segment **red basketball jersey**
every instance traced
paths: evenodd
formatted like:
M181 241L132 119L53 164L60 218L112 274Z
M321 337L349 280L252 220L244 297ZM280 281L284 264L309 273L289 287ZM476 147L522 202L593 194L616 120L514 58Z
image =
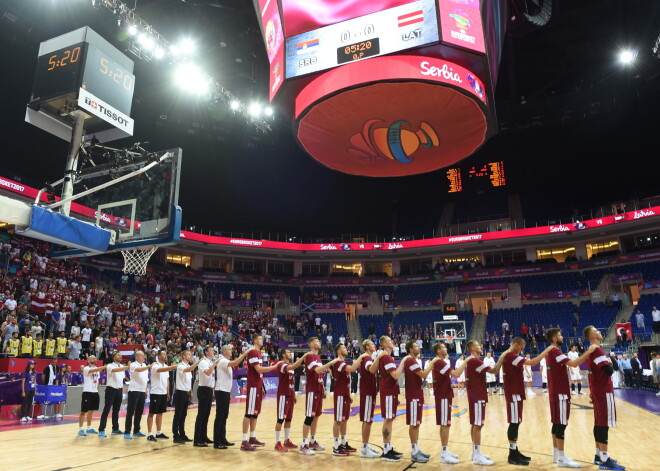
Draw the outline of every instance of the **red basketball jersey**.
M406 399L423 399L422 378L417 373L423 369L414 358L408 358L405 362L404 370L405 380L405 393Z
M360 393L363 395L370 395L372 396L377 394L377 385L375 372L374 374L370 373L369 369L373 363L373 358L365 358L361 363L359 367L360 381L359 385L360 387Z
M287 368L291 364L284 362L278 368L278 377L279 381L277 393L278 396L287 396L291 397L295 396L295 372L292 370L287 372Z
M262 364L262 356L260 351L253 349L248 353L246 361L248 366L247 369L247 387L259 387L263 386L263 381L262 376L254 367Z
M451 380L451 376L450 374L452 370L450 363L442 359L435 362L432 369L433 387L435 399L441 399L452 398L454 397Z
M571 394L566 363L571 360L559 349L555 347L548 352L546 359L548 382L548 389L550 394L556 394L569 395Z
M379 387L381 395L399 395L399 388L398 381L393 378L390 373L396 370L396 365L393 358L389 355L385 355L380 358L379 365L380 380L379 381Z
M323 374L318 374L313 370L322 365L321 358L319 354L310 354L305 357L306 387L306 392L322 392L324 389L323 378Z
M505 398L509 398L514 395L519 395L525 400L525 391L523 375L523 369L525 358L513 352L509 352L506 356L502 364L503 372Z
M473 358L468 363L467 367L465 368L466 374L466 385L468 398L469 402L484 401L488 402L486 375L491 369L488 365L485 365L481 359Z
M607 356L601 347L597 347L587 358L587 364L589 371L589 387L592 394L598 394L613 393L613 384L610 376L605 373L603 367L611 364Z
M350 381L351 383L350 373L347 369L348 364L343 361L340 361L332 366L333 371L334 385L334 392L335 396L350 396Z

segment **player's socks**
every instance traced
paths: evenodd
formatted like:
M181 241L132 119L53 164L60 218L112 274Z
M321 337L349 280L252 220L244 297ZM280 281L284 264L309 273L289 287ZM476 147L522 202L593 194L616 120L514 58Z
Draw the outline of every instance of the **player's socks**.
M290 436L291 429L289 428L284 428L285 437L285 441L289 440Z
M572 383L571 386L571 391L574 392L575 392L575 383Z
M347 436L343 435L341 437L341 443L342 445L346 445L347 443L346 437Z
M247 433L243 433L242 436L242 441L244 442L248 441L248 435Z
M577 386L578 392L578 394L581 394L582 386L581 382L580 384L579 382Z
M606 462L609 458L609 453L606 451L600 451L599 454L600 457L602 462Z
M385 453L389 452L392 448L392 447L391 443L384 443L383 450L384 454Z
M473 456L476 455L481 455L481 449L480 445L473 445Z
M310 439L310 443L315 443L316 441L315 435L311 435Z
M302 445L300 446L304 447L308 445L308 442L306 438L303 438L302 441Z
M275 432L276 438L276 443L279 443L280 441L281 432L276 430Z
M412 448L412 454L415 455L419 450L418 444L417 443L413 443L411 444Z
M517 448L517 443L509 443L509 449L512 450L516 450Z
M337 449L339 447L340 441L339 437L334 437L334 448Z
M256 431L251 431L250 434L250 438L256 438Z

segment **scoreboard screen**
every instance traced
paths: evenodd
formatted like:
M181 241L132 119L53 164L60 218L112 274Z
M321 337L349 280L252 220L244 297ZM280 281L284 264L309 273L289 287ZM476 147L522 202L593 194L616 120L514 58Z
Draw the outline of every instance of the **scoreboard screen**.
M286 63L286 78L291 78L332 68L343 64L439 42L439 33L436 0L418 0L411 3L391 2L399 5L387 9L301 33L287 38L285 47ZM285 27L288 35L290 29L287 25L287 16L285 7ZM361 2L368 5L372 2Z
M502 161L497 161L478 165L473 165L466 168L462 168L456 167L447 169L446 176L448 183L448 193L457 193L469 188L481 189L485 187L502 187L507 185L504 162Z

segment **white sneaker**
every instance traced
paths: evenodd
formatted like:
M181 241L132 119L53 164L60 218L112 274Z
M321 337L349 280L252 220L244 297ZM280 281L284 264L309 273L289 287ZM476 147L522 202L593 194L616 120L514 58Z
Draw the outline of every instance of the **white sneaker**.
M448 450L443 454L447 454L453 457L454 458L458 459L459 457L460 456L454 453L449 450Z
M573 468L577 468L581 467L581 464L574 461L570 458L568 457L564 457L557 460L557 466L560 467Z
M657 394L656 392L656 396L660 396L660 390Z
M440 457L440 461L441 463L454 464L458 464L459 462L460 461L456 458L458 457L453 456L449 453L442 453Z
M360 451L359 455L361 459L362 458L373 459L378 458L380 457L380 453L376 452L376 451L369 447L365 448L363 447Z
M585 392L580 391L578 394L581 395L585 395Z
M64 416L61 414L57 414L56 413L55 418L61 418Z
M19 420L22 422L27 422L27 418L25 417L23 417Z
M27 419L30 423L33 419L31 418L33 417L28 416Z
M577 394L574 390L573 392L572 390L571 395L577 395Z
M483 455L474 455L472 459L473 463L473 464L480 465L484 465L489 466L494 464L494 462L488 459Z
M35 418L39 420L40 420L44 419L44 415L40 415Z

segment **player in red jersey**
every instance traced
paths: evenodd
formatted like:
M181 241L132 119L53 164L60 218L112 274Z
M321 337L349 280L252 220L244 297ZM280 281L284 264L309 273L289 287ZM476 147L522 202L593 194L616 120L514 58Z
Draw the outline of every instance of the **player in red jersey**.
M243 422L243 432L242 443L240 449L243 451L255 451L255 446L264 446L265 444L257 440L256 435L256 425L258 416L260 412L263 395L263 381L262 374L277 369L279 363L269 367L262 367L262 361L261 348L263 344L263 337L259 334L254 334L252 337L254 349L249 352L245 361L247 365L247 383L246 387L247 391L246 410ZM248 442L248 429L250 433L250 437Z
M546 360L548 380L548 386L552 427L553 453L553 461L560 467L566 467L575 468L581 465L565 455L564 448L564 442L565 432L570 414L570 403L571 397L568 367L577 367L584 362L595 347L591 347L582 355L576 359L571 360L560 349L563 344L562 331L556 327L546 330L546 338L550 343L552 348L548 352Z
M419 428L422 422L424 395L422 387L422 379L427 377L431 370L437 358L427 362L426 368L422 369L417 360L419 353L419 346L416 341L410 340L404 345L408 354L402 361L404 365L406 409L406 423L409 427L409 434L411 442L411 462L427 463L431 456L421 451L418 444Z
M610 360L601 347L602 335L600 331L593 326L588 326L583 331L584 337L591 343L590 348L595 346L588 356L587 362L590 394L594 409L594 427L593 432L596 444L596 455L594 461L600 469L611 470L625 470L624 466L620 465L608 455L608 442L609 428L616 427L616 411L611 377L614 371Z
M362 361L359 368L360 382L360 413L359 417L362 424L362 446L360 453L360 458L375 458L380 457L380 453L370 447L368 444L370 438L371 428L378 389L377 385L376 374L378 365L373 361L373 356L376 351L376 347L371 340L367 339L362 342L363 349L368 356Z
M469 340L466 346L468 351L473 357L466 368L466 385L469 407L471 430L471 435L473 447L472 458L474 464L483 465L493 465L494 463L489 457L481 453L481 429L484 425L486 406L488 399L486 377L486 373L490 373L496 375L499 373L505 354L501 355L498 361L494 367L487 366L479 357L482 355L482 347L477 340Z
M321 347L321 343L317 337L313 337L308 340L310 351L305 359L306 387L305 420L303 426L303 439L298 453L309 455L313 455L317 451L322 451L326 448L317 443L315 436L319 418L322 413L322 402L326 395L324 386L322 373L339 361L337 358L323 365L319 353ZM311 431L311 437L308 445L308 437Z
M383 419L383 423L382 432L384 445L381 459L387 461L400 461L402 454L395 451L391 445L391 441L393 421L395 419L398 406L398 396L400 391L398 380L402 372L404 365L402 361L397 369L392 354L393 349L393 343L390 337L386 336L382 336L379 340L382 351L374 361L380 375L379 383L381 415Z
M459 378L462 374L468 363L472 358L470 355L456 370L452 370L450 363L447 359L448 355L446 344L442 343L435 343L432 348L436 356L433 360L432 371L433 387L436 409L436 421L438 426L440 426L440 436L442 447L440 459L441 463L455 464L459 463L458 456L449 451L448 446L449 431L451 424L451 417L452 401L454 397L450 375Z
M334 410L335 420L333 426L333 434L334 440L333 455L338 456L347 456L352 452L358 451L349 445L346 440L347 421L350 415L352 399L350 393L351 374L358 369L365 357L369 357L368 353L361 355L352 365L348 365L344 360L348 354L346 346L340 343L335 346L335 354L338 361L332 368L334 383Z
M294 371L301 365L308 353L303 354L295 363L291 363L292 357L292 352L287 348L280 350L279 354L281 362L277 368L279 380L277 394L277 421L275 430L276 440L275 450L281 452L288 452L288 448L298 448L290 440L291 421L293 414L294 404L297 402L295 388L295 375ZM281 443L280 436L283 424L284 425L285 439L284 445Z
M526 343L520 336L512 339L511 348L502 354L504 358L502 365L504 384L504 391L507 409L508 428L507 433L509 444L508 464L528 466L531 458L520 453L517 443L519 426L522 422L523 414L523 402L526 398L524 376L523 371L524 367L530 368L539 364L553 347L549 346L539 355L533 359L521 356Z

